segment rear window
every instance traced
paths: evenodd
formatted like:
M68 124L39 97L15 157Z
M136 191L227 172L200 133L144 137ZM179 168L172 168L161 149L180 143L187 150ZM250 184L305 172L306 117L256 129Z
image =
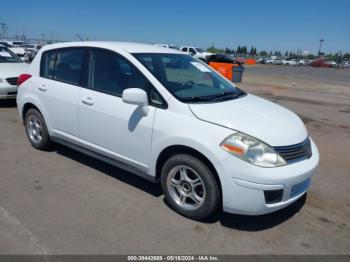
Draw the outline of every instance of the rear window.
M72 49L66 49L49 51L44 53L42 57L41 64L41 72L40 76L56 80L73 84L78 85L80 84L81 75L82 71L85 50L81 48L76 48Z

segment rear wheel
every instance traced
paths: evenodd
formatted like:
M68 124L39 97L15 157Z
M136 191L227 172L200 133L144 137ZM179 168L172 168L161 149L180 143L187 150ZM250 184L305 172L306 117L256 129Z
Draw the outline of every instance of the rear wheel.
M52 144L49 138L49 134L47 130L46 124L44 119L39 111L35 109L29 109L26 114L25 117L25 121L26 133L29 140L32 146L37 149L44 150L48 149L51 145Z
M195 219L201 219L211 215L218 209L220 197L219 188L216 179L210 169L200 160L190 155L180 154L171 157L166 161L162 169L161 178L161 186L167 202L174 210L183 215Z

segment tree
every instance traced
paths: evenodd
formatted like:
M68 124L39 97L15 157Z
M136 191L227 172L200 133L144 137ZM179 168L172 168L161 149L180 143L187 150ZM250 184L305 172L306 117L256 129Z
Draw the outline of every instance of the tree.
M228 48L225 49L225 54L232 54L232 50L231 50Z
M288 51L285 52L285 57L288 57L289 55Z
M267 56L268 52L267 54L267 51L263 50L261 51L260 51L259 55L262 56Z
M224 50L223 49L219 49L213 46L213 45L209 48L207 48L207 52L214 53L224 53Z
M241 54L241 47L239 46L238 45L236 53L239 54Z
M350 60L350 53L344 53L343 58L345 60Z
M249 55L252 55L250 56L254 55L254 47L252 46L249 52Z

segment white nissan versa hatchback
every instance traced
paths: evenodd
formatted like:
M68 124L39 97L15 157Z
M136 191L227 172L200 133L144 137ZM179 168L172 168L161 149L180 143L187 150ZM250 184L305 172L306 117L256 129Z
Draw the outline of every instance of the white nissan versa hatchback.
M19 77L17 102L20 117L24 124L26 132L32 146L38 149L47 149L53 141L60 143L154 181L160 181L165 198L172 208L183 215L196 219L204 218L222 207L227 212L252 215L264 214L283 208L300 198L309 188L311 179L319 160L318 150L302 122L296 114L280 106L240 90L209 67L191 56L179 51L145 44L110 42L78 42L47 45L41 49L27 72Z

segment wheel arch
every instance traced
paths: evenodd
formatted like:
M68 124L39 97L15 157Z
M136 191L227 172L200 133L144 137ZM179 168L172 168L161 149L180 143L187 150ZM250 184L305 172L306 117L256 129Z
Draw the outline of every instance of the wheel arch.
M163 149L159 155L156 162L155 171L156 180L158 181L160 180L161 172L163 166L167 159L177 154L188 154L198 158L200 160L206 165L207 165L213 174L217 182L219 188L220 196L220 204L222 207L222 192L221 181L219 177L218 173L214 165L213 164L207 157L197 150L191 147L183 145L172 145Z
M29 109L35 109L37 110L42 114L40 110L37 106L30 102L28 102L24 104L22 108L21 116L23 121L22 121L24 125L25 120L25 116Z

